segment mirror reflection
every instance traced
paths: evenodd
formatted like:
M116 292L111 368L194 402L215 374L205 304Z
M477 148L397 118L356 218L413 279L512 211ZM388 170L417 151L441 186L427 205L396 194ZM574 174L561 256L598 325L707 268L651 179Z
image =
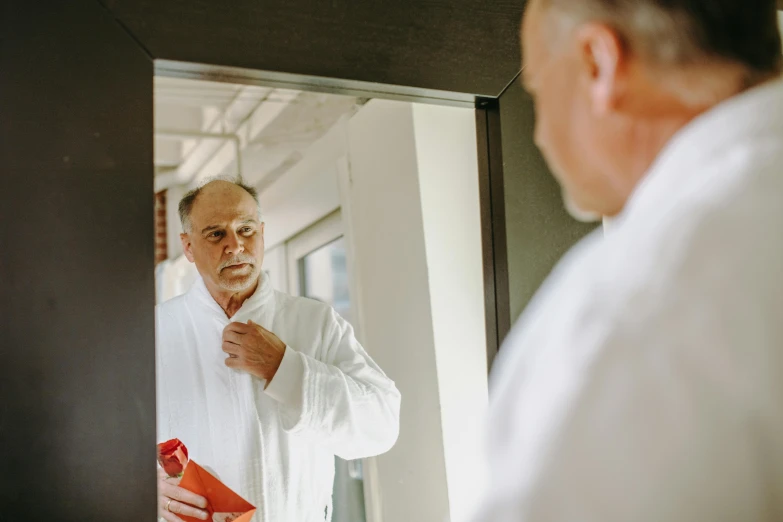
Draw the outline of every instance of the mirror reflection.
M445 520L454 515L480 471L460 449L469 444L465 419L478 419L486 404L486 362L475 124L471 110L246 85L158 77L155 84L156 322L159 488L158 517L165 520L288 521Z

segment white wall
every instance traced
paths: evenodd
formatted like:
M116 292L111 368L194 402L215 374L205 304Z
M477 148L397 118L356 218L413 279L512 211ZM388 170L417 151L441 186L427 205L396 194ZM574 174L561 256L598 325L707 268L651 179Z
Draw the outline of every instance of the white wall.
M471 505L471 498L485 478L477 449L488 403L487 366L482 251L475 118L473 111L440 106L415 104L413 114L424 228L429 285L436 354L450 511L454 520Z
M273 288L283 292L287 291L288 282L287 269L287 260L284 244L274 248L266 248L263 264L263 270L269 273L271 283Z
M356 114L348 125L349 167L342 173L343 213L348 241L352 245L357 298L362 336L369 353L396 382L402 394L401 433L397 445L387 454L376 459L383 521L443 521L457 518L483 478L477 458L477 433L487 406L487 376L483 276L476 148L475 118L472 110L373 100Z
M348 131L350 179L344 179L343 214L348 239L353 249L353 269L358 294L351 297L361 310L360 323L363 343L372 357L396 383L402 395L400 436L396 445L390 452L375 459L382 520L386 522L440 522L448 519L449 512L435 353L419 183L412 106L406 103L372 100L349 121Z
M343 123L339 123L311 146L302 160L278 179L260 192L260 201L265 220L265 236L267 248L273 248L339 208L340 204L340 197L338 185L337 159L346 154Z

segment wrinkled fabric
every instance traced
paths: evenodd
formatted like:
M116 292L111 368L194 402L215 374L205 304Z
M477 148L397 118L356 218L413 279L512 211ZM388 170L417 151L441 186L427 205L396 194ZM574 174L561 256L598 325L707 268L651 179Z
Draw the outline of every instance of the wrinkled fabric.
M384 454L396 441L399 428L400 395L394 384L371 359L356 340L350 325L326 305L309 299L294 297L273 290L265 275L260 286L230 320L199 278L188 292L156 307L158 441L178 438L188 447L190 458L216 474L220 480L259 509L253 520L271 522L324 520L326 511L330 512L335 455L348 460ZM244 322L251 320L277 335L287 346L281 366L269 384L248 374L227 368L224 361L227 356L221 349L223 329L231 322Z
M726 101L684 127L663 150L605 237L599 230L581 242L560 263L511 332L498 357L492 377L488 444L490 485L472 520L479 522L578 521L582 522L783 521L783 83L775 81Z

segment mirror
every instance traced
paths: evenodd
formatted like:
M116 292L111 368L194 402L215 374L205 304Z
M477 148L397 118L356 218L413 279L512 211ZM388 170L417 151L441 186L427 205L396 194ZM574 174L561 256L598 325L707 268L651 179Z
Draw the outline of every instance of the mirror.
M214 520L330 520L336 522L457 519L480 479L481 469L469 451L487 401L487 366L475 119L473 110L270 87L158 76L155 83L155 236L158 442L178 439L188 449L188 475L200 467L256 510L223 499L211 499L207 514ZM162 515L187 514L192 505L172 493L181 479L163 473Z

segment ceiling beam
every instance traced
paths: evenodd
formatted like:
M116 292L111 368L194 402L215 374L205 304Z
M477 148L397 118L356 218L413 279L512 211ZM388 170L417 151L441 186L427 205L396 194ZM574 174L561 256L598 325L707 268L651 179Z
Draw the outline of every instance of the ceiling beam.
M185 150L184 157L178 169L155 177L155 192L162 190L174 185L192 184L197 181L203 171L216 156L229 155L231 159L238 158L242 144L237 134L238 130L275 90L270 88L250 86L241 86L230 103L202 126L201 131L195 131L168 129L156 129L156 133L161 132L171 138L173 133L184 139L194 139L193 145ZM207 176L221 173L209 170Z
M292 91L275 91L276 102L261 102L256 108L234 131L238 138L238 148L232 148L230 143L221 144L195 174L190 182L196 183L210 176L219 175L235 161L241 161L242 157L241 151L246 148L248 144L252 142L293 103L300 93Z

